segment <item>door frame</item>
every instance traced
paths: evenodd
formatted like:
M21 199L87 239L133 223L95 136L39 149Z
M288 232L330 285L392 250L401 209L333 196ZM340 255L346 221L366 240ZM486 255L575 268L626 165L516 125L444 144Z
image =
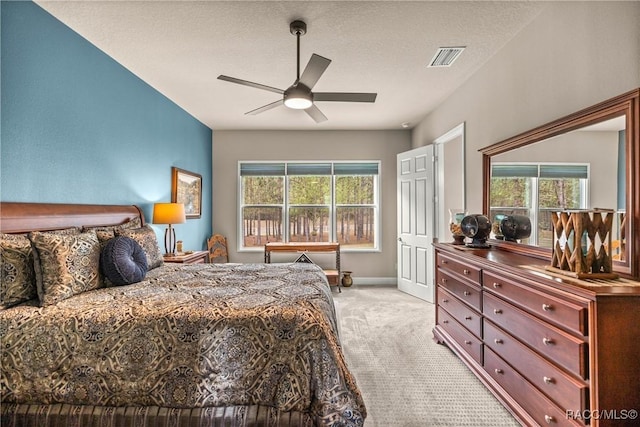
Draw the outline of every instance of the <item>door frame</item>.
M462 188L460 189L462 193L462 206L454 206L457 208L462 208L463 212L467 210L466 177L466 126L464 121L458 125L441 135L433 141L435 162L434 169L434 201L435 205L434 220L435 240L442 242L450 241L450 235L447 231L443 233L443 229L448 230L448 227L440 227L448 217L447 207L441 202L445 191L445 185L444 178L446 173L443 160L444 145L461 137L461 157L459 162L461 166L462 178Z

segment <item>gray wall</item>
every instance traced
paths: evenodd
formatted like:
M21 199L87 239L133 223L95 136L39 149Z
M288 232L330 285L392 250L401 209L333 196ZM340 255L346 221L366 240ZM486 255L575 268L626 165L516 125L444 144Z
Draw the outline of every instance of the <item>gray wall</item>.
M640 86L640 2L554 2L547 5L544 11L433 112L418 124L412 131L412 146L416 147L431 143L435 138L460 122L466 122L467 203L469 211L480 212L482 208L482 161L479 149Z
M410 130L391 131L215 131L213 149L213 231L227 236L231 262L263 262L263 252L238 252L237 229L238 161L265 160L381 160L381 221L382 225L381 252L355 253L342 253L342 270L352 270L354 277L376 278L395 283L396 267L396 155L411 148Z

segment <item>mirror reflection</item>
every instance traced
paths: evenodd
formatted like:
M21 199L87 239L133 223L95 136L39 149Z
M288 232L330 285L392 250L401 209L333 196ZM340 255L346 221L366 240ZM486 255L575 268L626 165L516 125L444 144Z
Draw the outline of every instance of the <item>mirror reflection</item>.
M489 196L489 215L491 220L499 221L500 215L509 214L525 215L531 219L532 232L528 239L522 239L522 243L551 249L553 242L553 231L551 216L552 211L579 209L606 209L615 211L612 239L613 260L624 260L624 226L626 199L625 148L625 115L617 117L491 157L491 178Z

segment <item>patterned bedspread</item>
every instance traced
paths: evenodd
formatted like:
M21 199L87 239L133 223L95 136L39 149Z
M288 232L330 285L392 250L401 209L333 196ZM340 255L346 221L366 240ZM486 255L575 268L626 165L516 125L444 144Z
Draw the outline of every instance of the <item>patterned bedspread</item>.
M312 413L318 425L362 426L366 412L359 390L345 363L338 338L334 308L331 293L321 270L314 264L223 264L167 265L150 271L143 282L127 286L104 288L84 293L46 308L37 307L33 301L0 312L0 324L2 373L0 383L3 403L62 403L111 406L151 406L190 408L242 405L267 405L282 411L300 411Z

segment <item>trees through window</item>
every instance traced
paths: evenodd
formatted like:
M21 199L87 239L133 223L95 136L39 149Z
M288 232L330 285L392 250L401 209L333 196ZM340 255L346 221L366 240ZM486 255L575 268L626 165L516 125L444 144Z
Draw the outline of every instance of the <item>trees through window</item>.
M492 166L490 204L490 217L494 218L497 214L516 214L528 216L531 220L532 228L531 237L525 242L551 248L553 243L553 228L551 220L551 212L561 210L584 209L588 206L589 165L584 164L520 163L494 163Z
M378 184L379 162L272 162L268 163L239 162L240 202L239 210L241 229L241 249L262 248L266 242L321 242L338 241L345 250L378 250L379 188Z

